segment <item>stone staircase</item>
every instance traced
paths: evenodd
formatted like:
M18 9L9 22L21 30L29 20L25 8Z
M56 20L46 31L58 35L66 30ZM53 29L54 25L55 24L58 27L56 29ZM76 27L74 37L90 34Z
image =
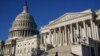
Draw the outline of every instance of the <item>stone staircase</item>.
M60 47L56 47L49 50L45 52L42 56L55 56L57 52L57 55L60 56L73 56L71 53L71 46L58 46Z

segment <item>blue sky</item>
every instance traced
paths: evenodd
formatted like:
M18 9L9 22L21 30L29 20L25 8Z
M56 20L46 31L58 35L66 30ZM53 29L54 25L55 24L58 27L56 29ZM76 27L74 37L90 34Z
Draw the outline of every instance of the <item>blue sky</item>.
M28 0L29 11L30 13L34 18L34 19L36 22L38 26L38 28L39 30L41 26L48 24L48 22L57 18L65 13L70 12L75 12L82 11L88 9L96 10L100 9L100 0ZM17 15L22 12L22 8L24 4L24 0L0 0L0 40L4 40L8 38L9 28L10 28L12 23Z

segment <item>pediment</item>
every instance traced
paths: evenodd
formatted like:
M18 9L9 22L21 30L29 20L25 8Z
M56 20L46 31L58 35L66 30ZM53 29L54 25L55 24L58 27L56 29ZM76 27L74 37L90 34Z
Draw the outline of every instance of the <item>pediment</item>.
M90 12L86 11L84 12L78 12L70 13L66 13L60 17L50 22L49 21L49 26L52 25L56 24L67 21L81 17L85 16L86 15L90 14Z

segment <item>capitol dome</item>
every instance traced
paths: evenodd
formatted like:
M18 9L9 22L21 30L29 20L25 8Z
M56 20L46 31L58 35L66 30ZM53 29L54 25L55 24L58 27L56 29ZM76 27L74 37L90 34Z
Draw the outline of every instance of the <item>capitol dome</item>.
M31 14L28 13L28 6L26 4L23 8L23 9L22 13L18 14L13 23L12 26L9 31L10 34L9 35L10 38L14 38L23 37L27 37L32 36L36 34L38 34L37 26L34 20L34 19Z

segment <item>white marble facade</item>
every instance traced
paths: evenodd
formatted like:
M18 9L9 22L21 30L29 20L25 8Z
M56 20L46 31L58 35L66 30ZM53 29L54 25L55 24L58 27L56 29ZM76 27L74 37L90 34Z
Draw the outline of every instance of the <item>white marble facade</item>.
M16 51L15 56L32 56L36 50L37 49L39 48L39 43L38 36L36 34L35 36L31 36L31 37L19 40L16 41Z
M66 13L58 18L50 22L49 23L48 25L41 27L41 41L42 45L41 46L45 45L44 46L44 50L48 50L48 47L45 46L50 45L51 45L55 48L61 46L76 45L81 44L90 45L91 48L92 46L95 50L95 55L98 56L97 54L98 48L97 49L98 45L97 43L100 41L100 35L99 37L100 33L99 34L100 30L100 22L99 24L100 20L100 13L99 9L98 11L93 11L90 9L80 12ZM90 40L91 39L95 42L90 42Z

